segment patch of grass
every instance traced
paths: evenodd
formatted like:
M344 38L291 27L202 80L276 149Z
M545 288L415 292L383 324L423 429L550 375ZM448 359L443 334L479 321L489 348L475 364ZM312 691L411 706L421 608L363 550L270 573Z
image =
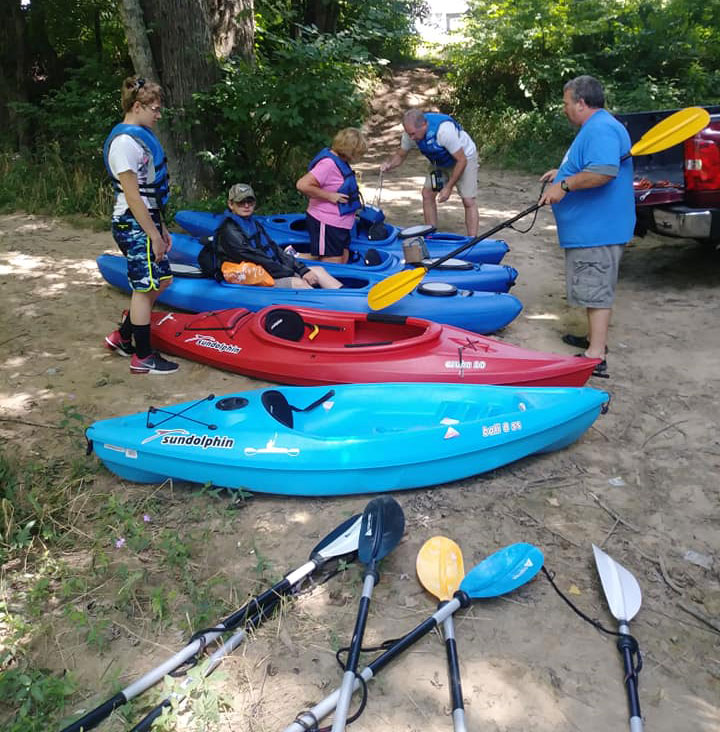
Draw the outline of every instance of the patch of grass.
M205 558L217 526L231 522L232 514L226 509L235 496L225 491L183 492L181 504L160 487L157 491L122 489L120 484L93 476L98 461L81 457L83 416L71 405L60 412L56 446L63 458L47 456L28 460L0 450L0 560L5 568L0 580L0 623L3 633L0 661L0 728L17 732L58 728L60 717L68 716L67 701L77 684L44 671L43 648L56 641L62 649L80 646L79 656L94 657L112 650L114 641L126 637L118 630L126 624L139 634L150 624L157 633L170 626L190 631L212 626L229 612L236 590L222 571L208 575ZM214 685L193 693L194 718L202 721L202 729L213 729L225 703ZM117 712L117 723L126 716L136 722L141 706L129 707ZM113 693L112 673L100 683L103 699ZM260 556L257 569L261 576L270 567L267 558Z
M74 164L69 165L61 158L59 143L53 143L34 156L9 153L0 153L0 213L22 210L32 213L55 215L81 214L95 218L109 220L113 197L108 178L97 165L91 166Z
M70 676L57 676L47 671L25 667L19 667L6 670L0 676L0 706L15 710L13 715L3 726L4 732L43 732L54 727L51 723L66 707L68 697L75 691L76 685Z

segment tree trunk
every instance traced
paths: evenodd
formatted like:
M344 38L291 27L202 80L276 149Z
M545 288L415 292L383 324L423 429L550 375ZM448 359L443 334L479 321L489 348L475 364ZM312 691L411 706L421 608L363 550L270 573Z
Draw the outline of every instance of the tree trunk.
M208 0L208 4L215 47L216 57L223 59L236 54L251 64L255 62L254 47L255 26L254 19L254 0Z
M212 147L213 140L211 127L195 120L193 94L210 88L219 77L211 31L210 20L204 0L122 0L123 17L131 58L138 74L157 81L163 88L168 109L158 131L168 157L172 183L179 186L184 196L190 198L199 197L212 183L212 170L200 157L201 152Z
M12 102L28 102L27 86L29 82L26 45L26 24L18 1L13 3L3 3L0 9L0 129L12 149L19 149L25 147L27 143L26 126L22 115L18 115L10 106Z
M143 10L139 0L120 0L120 11L127 38L129 54L132 61L136 74L160 82L147 34Z
M304 21L306 25L315 25L321 33L336 33L339 14L339 4L337 0L306 0Z

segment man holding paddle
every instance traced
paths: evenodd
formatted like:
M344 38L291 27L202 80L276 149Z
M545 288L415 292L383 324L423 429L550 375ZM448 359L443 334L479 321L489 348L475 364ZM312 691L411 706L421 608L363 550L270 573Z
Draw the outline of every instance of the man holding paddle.
M549 170L541 177L543 181L553 181L539 200L539 205L551 203L556 220L560 246L565 250L567 299L568 304L587 308L588 337L566 334L562 341L586 349L578 356L603 359L592 373L597 376L607 377L606 346L620 259L625 245L633 236L635 221L632 162L629 158L631 143L626 129L604 107L604 92L599 80L585 74L567 82L564 87L564 111L569 121L580 129L558 169Z
M464 206L466 227L468 236L474 237L478 234L479 218L476 199L478 163L476 146L468 134L452 116L436 113L424 113L421 109L414 108L407 111L403 118L404 132L401 139L400 149L381 165L381 171L385 172L400 167L413 147L417 147L433 166L426 177L422 191L424 223L437 228L438 218L436 201L442 203L448 200L454 188L458 191Z

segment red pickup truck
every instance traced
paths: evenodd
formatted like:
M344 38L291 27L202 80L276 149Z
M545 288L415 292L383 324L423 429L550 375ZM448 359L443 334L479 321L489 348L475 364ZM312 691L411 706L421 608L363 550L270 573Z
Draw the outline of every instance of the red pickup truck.
M663 236L693 239L720 245L720 106L706 107L711 115L709 125L695 136L680 144L659 153L633 158L635 177L634 181L637 221L635 234L643 237L648 230ZM620 114L616 117L625 125L634 144L651 127L676 110Z

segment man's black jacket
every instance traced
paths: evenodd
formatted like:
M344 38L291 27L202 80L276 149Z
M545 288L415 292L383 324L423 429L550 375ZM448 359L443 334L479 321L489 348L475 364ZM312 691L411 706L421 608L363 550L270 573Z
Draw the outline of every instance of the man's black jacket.
M228 217L223 222L212 237L206 241L198 257L198 263L206 275L222 280L221 266L225 261L237 263L247 261L261 265L274 279L296 276L301 277L310 270L306 265L291 255L284 252L268 235L260 223L253 216L252 220L256 227L256 233L251 236L247 235L239 223Z

